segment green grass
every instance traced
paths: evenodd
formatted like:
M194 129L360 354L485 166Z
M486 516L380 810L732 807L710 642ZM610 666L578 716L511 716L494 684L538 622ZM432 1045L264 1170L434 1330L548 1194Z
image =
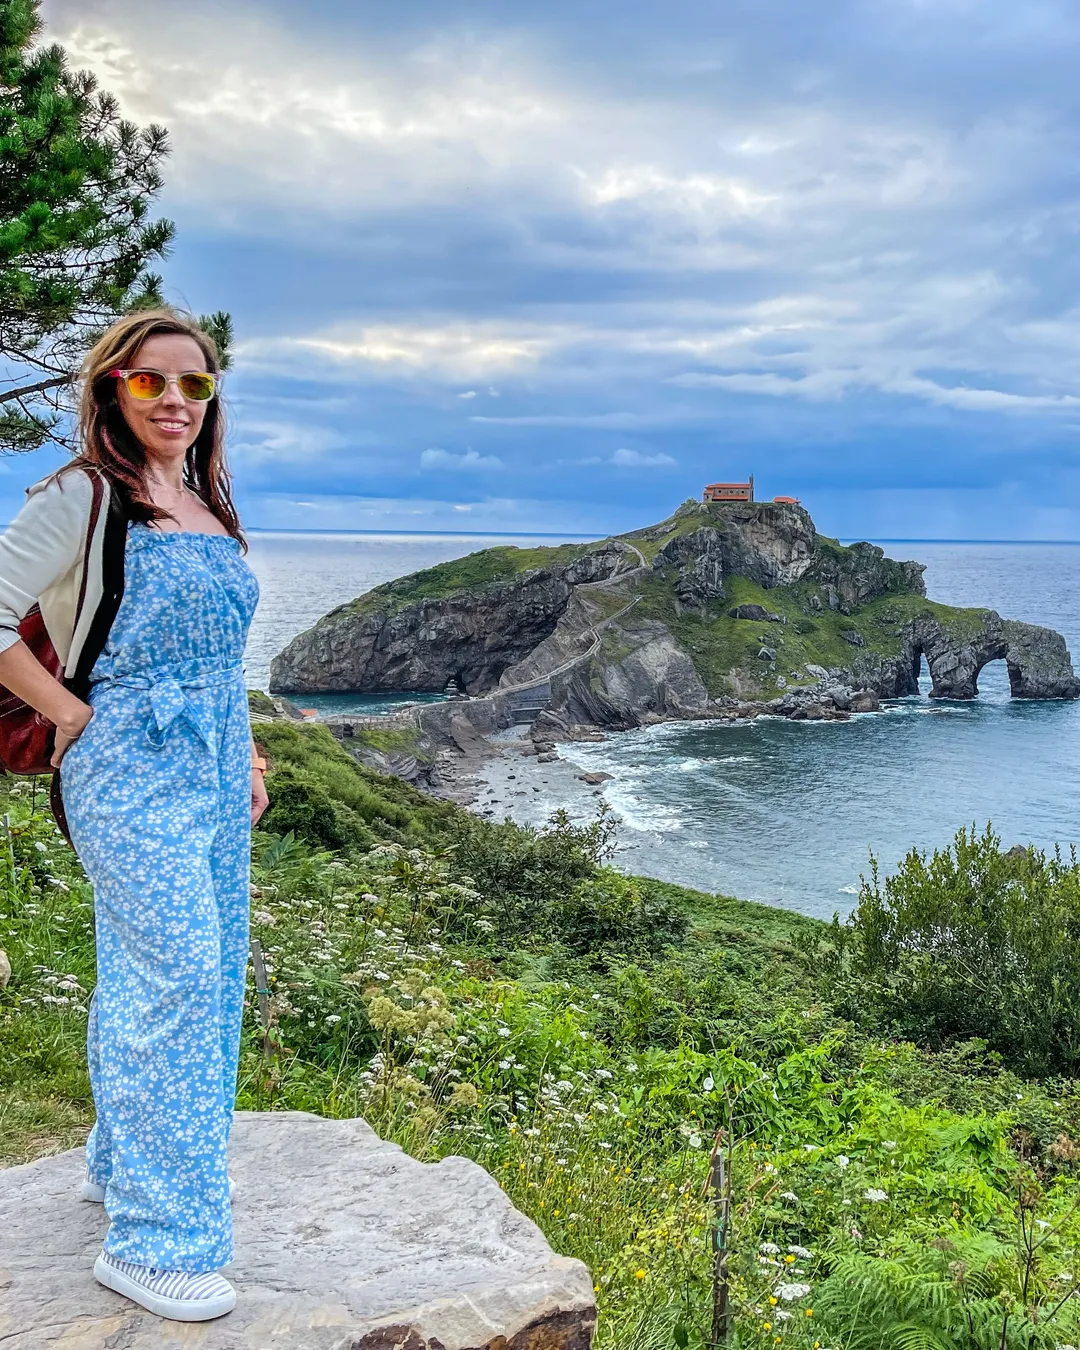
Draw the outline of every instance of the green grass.
M391 615L420 600L437 600L477 590L512 579L534 569L566 566L594 548L596 544L585 543L525 548L502 546L482 550L387 583L330 612L327 618L344 614L364 614L381 611Z
M355 728L353 739L362 745L385 754L409 754L421 759L425 758L425 752L421 744L423 737L418 726L409 725L384 728L365 726Z
M678 611L673 585L654 575L639 583L643 598L627 618L644 617L662 620L689 653L711 696L776 697L781 691L775 680L781 675L790 687L813 683L803 668L809 663L825 667L854 667L865 657L895 658L901 651L901 632L909 621L924 616L934 617L960 636L972 635L982 628L984 609L956 609L913 594L889 593L846 615L826 608L814 611L808 602L818 588L810 581L766 590L743 576L727 579L725 599L712 602L703 616ZM787 619L786 623L732 619L729 612L740 604L756 604ZM841 635L847 631L860 634L865 646L854 646ZM758 654L763 646L776 652L775 662L760 660Z
M555 931L523 927L505 944L487 917L546 876L566 893L630 899L625 881L582 859L582 834L563 824L545 834L486 824L356 764L322 727L280 722L256 727L270 757L269 795L293 800L291 826L366 830L345 847L262 829L255 836L253 923L271 963L273 1055L263 1057L250 988L241 1059L240 1107L365 1116L378 1131L423 1159L462 1155L483 1164L556 1249L589 1265L601 1308L596 1350L704 1349L711 1311L708 1158L715 1128L729 1131L735 1206L731 1234L731 1291L738 1350L911 1345L970 1350L956 1263L970 1273L971 1298L1011 1315L1005 1350L1044 1350L1078 1341L1075 1308L1049 1323L1080 1244L1074 1147L1080 1115L1077 1083L1021 1080L973 1043L935 1055L844 1022L830 1002L830 928L800 914L641 878L633 884L646 910L670 905L690 920L663 949L628 954L610 943L572 951ZM11 824L0 836L0 943L11 957L13 980L0 994L0 1160L12 1164L80 1142L92 1118L83 1048L87 999L94 982L90 889L29 785L0 779L0 810ZM1021 1182L1043 1241L1033 1277L1023 1280L1012 1195ZM888 1297L875 1285L870 1305L858 1293L885 1276L905 1284L904 1326L890 1324ZM478 842L512 856L502 877L476 884L467 871L484 861Z

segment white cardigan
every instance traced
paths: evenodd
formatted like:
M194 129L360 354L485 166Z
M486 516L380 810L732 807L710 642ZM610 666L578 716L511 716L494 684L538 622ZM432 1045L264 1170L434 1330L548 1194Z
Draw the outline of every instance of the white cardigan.
M90 549L90 567L78 630L73 632L81 584L92 501L92 483L86 471L76 468L58 476L52 475L27 489L28 500L0 539L0 652L18 641L18 624L37 601L46 629L66 673L74 672L104 591L103 548L110 497L108 477L102 475L103 496Z

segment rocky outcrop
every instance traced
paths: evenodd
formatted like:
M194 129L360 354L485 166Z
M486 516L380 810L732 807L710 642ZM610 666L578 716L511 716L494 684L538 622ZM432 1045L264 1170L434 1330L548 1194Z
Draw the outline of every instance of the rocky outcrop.
M1075 676L1064 638L1054 630L1010 620L1003 620L1002 626L1006 644L1006 659L1012 697L1030 699L1074 699L1080 696L1080 683Z
M732 707L755 707L793 716L846 716L880 699L914 695L924 660L931 674L934 698L967 699L977 695L979 673L990 660L1005 660L1015 697L1073 699L1080 689L1063 639L1052 631L1002 619L994 611L952 609L926 600L922 564L888 559L881 548L865 542L846 547L817 534L808 512L794 503L690 503L657 526L596 545L569 559L488 582L454 590L450 572L437 570L385 586L332 613L294 640L271 667L274 689L441 690L449 683L491 701L490 719L496 728L530 720L549 707L572 723L625 728L656 720L730 715ZM425 710L420 721L442 747L457 746L446 716ZM483 735L479 709L460 714ZM484 553L463 573L484 575ZM488 561L509 565L502 549ZM427 587L435 598L418 598Z
M680 606L695 612L703 610L707 601L724 597L724 569L725 535L713 526L704 526L690 533L677 535L659 551L653 565L655 571L665 578L672 577L676 599Z
M889 593L925 595L924 565L916 562L899 562L886 557L882 548L865 542L860 542L843 548L829 540L819 539L812 564L805 573L808 580L821 586L825 606L845 614Z
M803 578L812 566L815 558L816 532L810 514L798 505L765 503L724 507L723 548L724 567L727 574L742 576L767 589L794 584Z
M570 599L553 632L541 642L521 661L504 671L499 681L499 687L504 688L547 677L554 670L583 655L592 643L596 626L603 622L606 611L593 591L580 587Z
M1006 661L1011 692L1015 698L1064 700L1080 698L1080 682L1075 675L1063 637L1051 629L1004 619L992 610L962 612L963 618L950 622L929 613L905 624L900 633L900 653L889 657L860 652L849 666L813 671L820 685L871 690L881 698L905 697L919 693L919 675L924 659L932 681L930 698L950 700L969 700L977 697L979 672L992 660Z
M555 1255L536 1226L517 1211L493 1178L472 1162L454 1156L426 1166L380 1140L362 1120L328 1120L299 1112L237 1115L230 1144L237 1260L226 1272L239 1291L236 1310L226 1317L197 1327L164 1322L95 1283L90 1272L107 1223L102 1207L78 1200L85 1155L80 1149L0 1172L0 1342L6 1350L107 1350L151 1350L180 1345L209 1350L589 1350L596 1320L591 1279L583 1263Z
M613 626L610 637L595 655L562 677L552 680L551 704L572 721L616 728L632 728L652 721L696 718L707 715L710 705L708 692L690 657L663 623L647 620Z
M780 623L785 622L784 617L766 610L762 605L751 603L744 603L731 610L729 616L736 619L759 622L773 622Z
M480 693L495 686L504 670L525 658L554 629L577 585L603 580L626 566L625 550L615 544L604 544L561 567L540 567L441 599L420 599L397 608L370 603L364 607L343 606L323 617L313 628L295 638L271 663L271 692L358 692L404 690L440 692L451 682L467 693Z

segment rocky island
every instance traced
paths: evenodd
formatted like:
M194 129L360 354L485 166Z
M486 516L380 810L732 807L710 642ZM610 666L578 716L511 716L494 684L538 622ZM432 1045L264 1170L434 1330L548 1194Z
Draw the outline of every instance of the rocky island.
M793 717L841 716L877 708L880 699L916 694L924 660L933 680L933 699L971 699L977 695L979 673L990 660L1005 660L1014 698L1074 699L1080 691L1064 639L1053 630L1001 617L991 609L958 609L927 599L921 563L893 561L869 542L845 546L818 534L809 513L796 502L686 502L665 522L600 542L527 549L493 547L387 583L332 611L291 642L271 664L272 693L441 691L448 686L493 706L491 716L470 719L482 729L545 714L549 721L621 730L661 720L749 716L764 712Z

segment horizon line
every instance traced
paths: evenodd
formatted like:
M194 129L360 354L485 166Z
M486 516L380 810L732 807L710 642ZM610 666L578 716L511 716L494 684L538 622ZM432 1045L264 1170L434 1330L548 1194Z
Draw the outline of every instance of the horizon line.
M366 529L299 527L252 527L246 527L245 534L298 534L375 536L380 535L408 535L470 537L580 538L584 536L598 540L623 537L619 534L601 534L589 531L489 530L416 529L400 528ZM1046 545L1063 546L1080 544L1080 539L1050 539L1028 538L1023 539L940 537L892 537L864 536L837 536L840 543L873 542L884 544L957 544ZM637 530L629 530L621 533L632 534Z

